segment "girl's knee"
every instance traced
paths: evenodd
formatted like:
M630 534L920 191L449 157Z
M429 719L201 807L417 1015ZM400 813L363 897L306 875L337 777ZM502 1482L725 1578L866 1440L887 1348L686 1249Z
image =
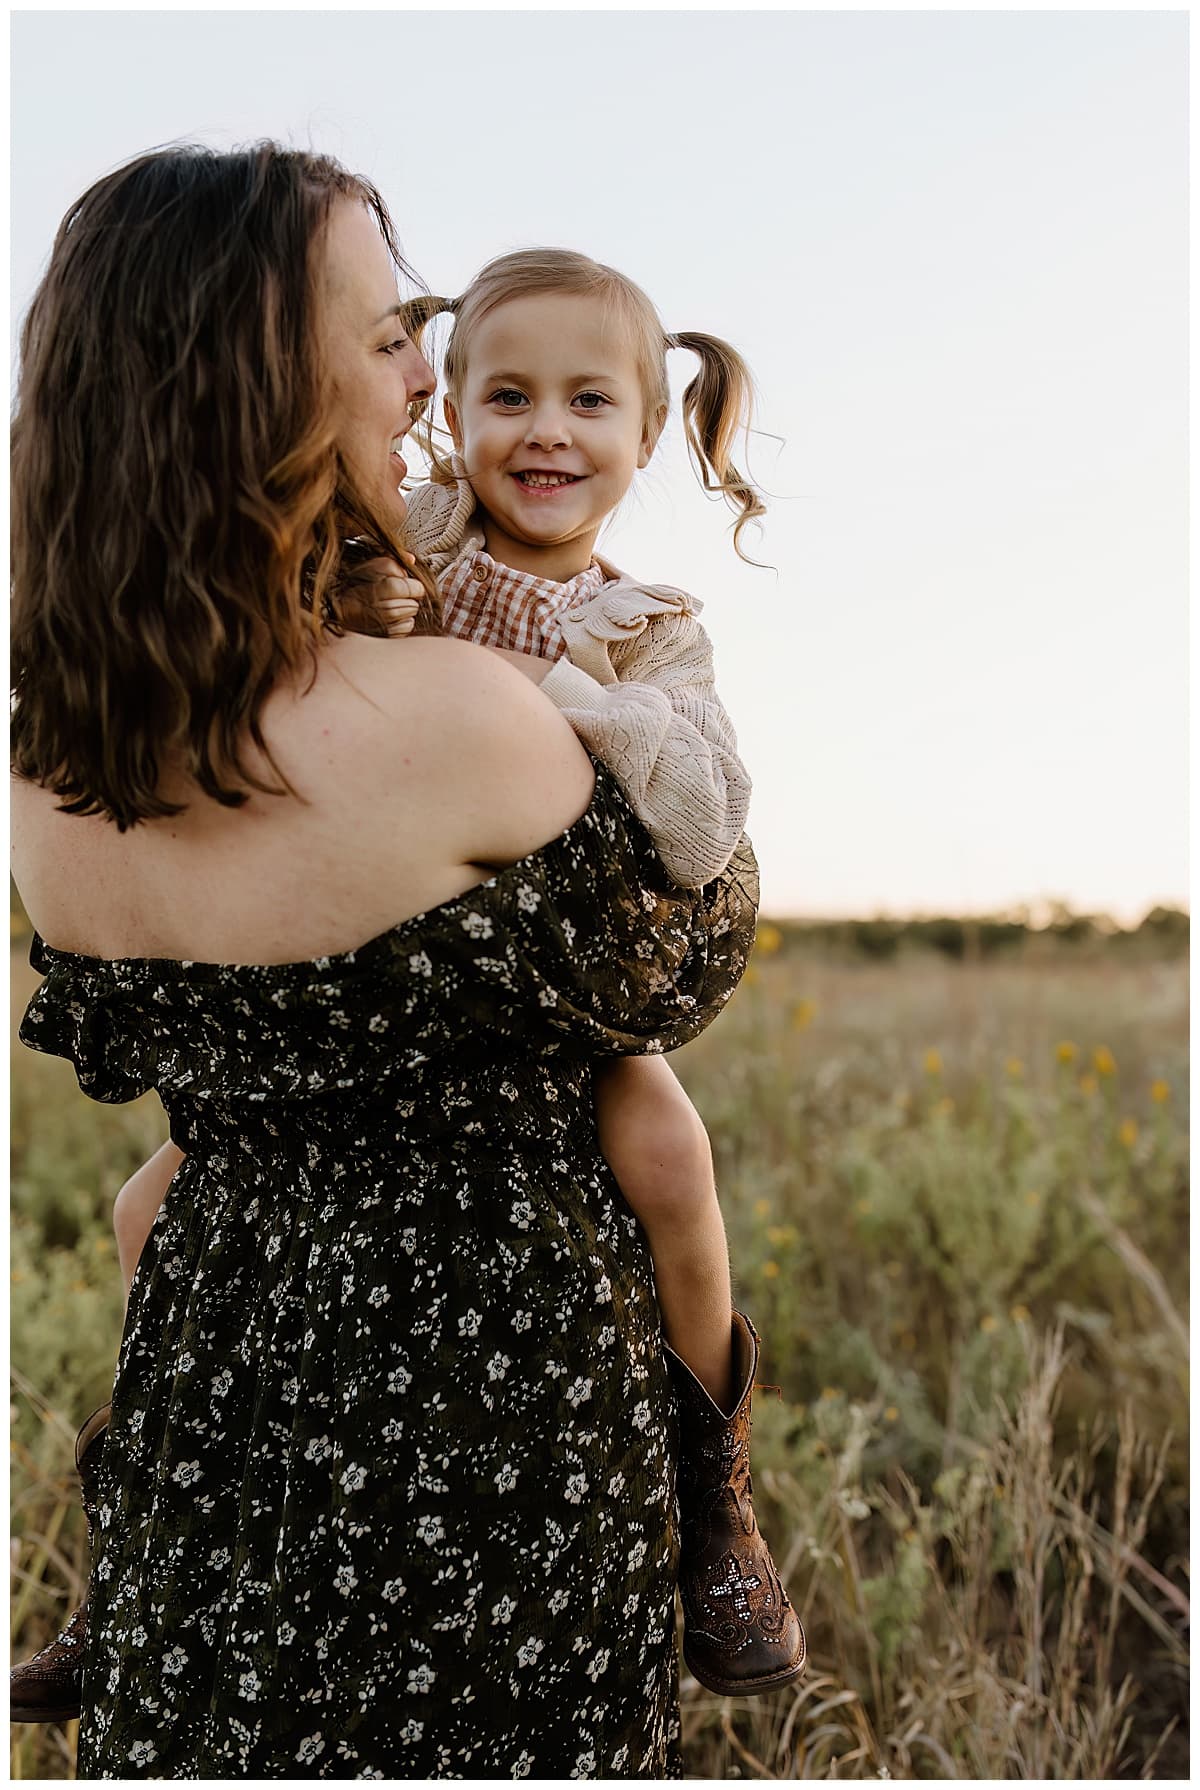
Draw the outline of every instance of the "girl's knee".
M669 1074L652 1087L642 1086L628 1102L614 1098L601 1129L601 1144L624 1194L639 1218L686 1225L714 1198L711 1146L702 1120L678 1082Z

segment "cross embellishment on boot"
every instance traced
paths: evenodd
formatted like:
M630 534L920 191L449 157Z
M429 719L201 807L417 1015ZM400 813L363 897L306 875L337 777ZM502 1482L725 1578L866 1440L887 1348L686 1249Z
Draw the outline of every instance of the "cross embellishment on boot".
M741 1564L735 1555L730 1553L721 1561L720 1570L723 1576L710 1579L707 1589L709 1596L730 1599L738 1615L744 1620L749 1621L752 1615L747 1593L762 1588L763 1580L754 1572L744 1573Z

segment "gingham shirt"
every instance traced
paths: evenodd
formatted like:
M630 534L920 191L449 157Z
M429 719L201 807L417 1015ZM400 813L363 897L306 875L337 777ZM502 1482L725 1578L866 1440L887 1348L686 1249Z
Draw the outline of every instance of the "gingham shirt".
M440 580L444 626L451 635L485 645L507 648L552 661L562 658L567 651L560 620L568 609L595 596L607 582L603 570L595 563L567 582L559 582L519 571L499 563L481 549L457 558Z

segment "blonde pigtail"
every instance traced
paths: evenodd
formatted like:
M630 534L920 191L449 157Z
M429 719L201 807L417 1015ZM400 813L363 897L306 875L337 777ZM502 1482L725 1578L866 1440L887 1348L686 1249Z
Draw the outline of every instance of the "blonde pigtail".
M699 357L701 370L686 388L683 398L684 425L689 452L704 490L720 494L738 514L734 529L734 549L743 560L755 564L741 549L740 536L747 523L767 513L758 490L738 469L730 457L736 437L749 431L753 413L754 388L748 366L735 349L721 339L698 332L682 332L667 338L667 346L686 349Z
M448 432L432 423L428 400L418 400L409 408L413 419L413 435L430 462L431 479L436 483L452 485L457 482L447 454L439 447L437 437L449 441ZM455 317L462 301L423 293L405 302L401 308L400 319L404 329L416 346L424 353L424 332L436 316L447 314Z

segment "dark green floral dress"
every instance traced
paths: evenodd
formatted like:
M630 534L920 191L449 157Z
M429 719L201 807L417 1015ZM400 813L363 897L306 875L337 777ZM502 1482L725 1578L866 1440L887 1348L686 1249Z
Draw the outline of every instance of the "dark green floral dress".
M343 955L273 967L79 957L35 941L33 963L46 976L21 1027L25 1043L73 1059L85 1093L112 1102L157 1089L185 1157L133 1281L107 1446L78 1762L79 1777L306 1778L680 1776L673 1600L677 1561L672 1413L644 1237L598 1150L590 1083L595 1057L673 1049L709 1024L737 984L752 942L757 882L748 846L721 881L695 893L672 885L612 778L600 767L589 810L554 842L468 892Z

